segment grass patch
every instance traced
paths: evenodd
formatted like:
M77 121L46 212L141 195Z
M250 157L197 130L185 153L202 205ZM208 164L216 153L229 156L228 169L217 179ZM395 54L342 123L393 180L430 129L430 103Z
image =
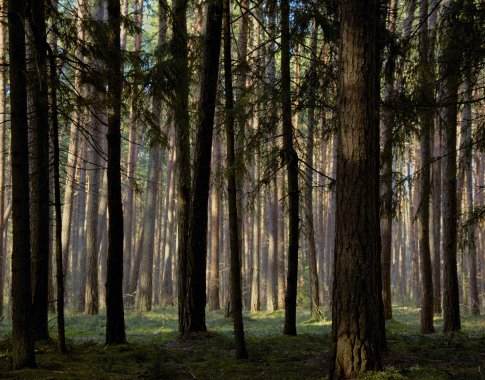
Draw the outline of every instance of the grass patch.
M282 311L245 314L244 319L249 357L245 360L235 360L232 330L232 320L224 317L223 311L212 311L207 313L207 324L210 334L200 339L178 339L176 307L143 313L131 310L126 311L127 338L130 344L113 347L104 347L104 339L106 318L104 312L97 316L92 316L70 313L66 316L66 333L69 351L65 356L55 353L55 341L38 343L36 349L38 369L9 372L10 325L8 321L0 322L0 378L23 379L228 379L321 379L326 377L329 365L331 322L327 320L312 320L308 310L298 309L298 337L282 336L284 315ZM390 352L384 356L384 371L367 373L364 379L485 379L485 317L464 317L462 332L454 334L442 334L442 319L435 318L436 334L425 335L419 334L419 309L407 306L396 305L394 309L394 319L387 323L386 328ZM55 319L50 323L51 335L55 336Z

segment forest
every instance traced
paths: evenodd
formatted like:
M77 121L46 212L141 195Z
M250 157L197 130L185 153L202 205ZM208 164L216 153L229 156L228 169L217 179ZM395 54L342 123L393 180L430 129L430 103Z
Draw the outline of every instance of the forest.
M485 35L485 2L473 0L0 0L0 378L28 379L485 379Z

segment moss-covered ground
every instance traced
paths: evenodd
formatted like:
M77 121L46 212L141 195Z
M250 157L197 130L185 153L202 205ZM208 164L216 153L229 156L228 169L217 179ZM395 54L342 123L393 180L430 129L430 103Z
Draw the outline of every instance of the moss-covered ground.
M329 320L309 321L309 313L299 309L298 337L282 337L283 312L249 314L245 315L245 324L249 359L235 361L231 319L225 319L222 312L209 312L207 316L209 334L184 340L177 339L177 310L172 308L143 313L132 311L126 311L127 337L130 344L113 347L104 347L105 315L91 316L68 313L66 323L69 352L63 356L55 352L55 341L36 343L37 370L9 371L10 324L4 319L0 324L0 378L21 379L258 379L324 379L328 371L331 324ZM393 320L387 323L387 336L390 350L384 359L385 371L368 374L367 379L485 379L485 317L464 317L462 332L450 335L441 333L442 319L436 318L435 323L438 333L425 336L419 333L419 309L395 305ZM54 318L51 322L51 335L55 337L56 327Z

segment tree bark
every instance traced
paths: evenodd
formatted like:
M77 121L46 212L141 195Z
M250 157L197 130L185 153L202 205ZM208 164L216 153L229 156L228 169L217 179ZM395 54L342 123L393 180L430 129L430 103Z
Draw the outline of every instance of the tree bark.
M34 334L37 340L49 339L48 324L48 271L50 256L49 244L50 240L49 219L49 132L48 107L48 75L46 27L45 12L45 3L41 1L34 1L30 0L27 15L28 24L32 33L33 63L35 70L32 74L32 82L34 110L32 157L32 180L31 185L33 212L31 222L33 271L32 275L33 280Z
M10 146L11 158L12 190L12 233L13 239L12 248L12 369L32 368L36 366L34 350L32 291L31 287L30 220L29 168L28 151L27 91L26 70L26 53L24 23L25 10L26 6L25 0L8 0L8 25L10 69L11 144Z
M433 103L433 87L432 77L433 69L432 64L429 60L429 37L428 20L429 0L421 0L420 8L419 56L421 65L421 69L418 74L420 79L419 94L421 102L424 106L420 113L421 128L420 133L420 157L421 171L419 175L419 192L420 198L418 210L418 227L421 275L422 283L421 318L421 332L425 334L434 332L433 319L433 289L430 244L430 212L429 208L431 185L430 177L431 173L431 136L433 129L433 110L431 107Z
M282 152L287 169L288 209L289 224L288 247L288 258L287 287L285 297L285 319L283 333L286 335L296 335L296 310L297 288L298 264L299 234L299 197L298 174L298 156L293 144L294 133L292 123L291 96L290 55L290 42L289 19L290 13L289 0L282 0L280 5L281 11L281 94L283 129L283 150Z
M312 106L308 111L308 125L307 148L307 158L306 179L307 183L306 196L306 209L308 250L308 258L310 285L310 306L312 318L319 318L319 292L318 283L317 260L314 225L313 206L313 162L315 115L315 110ZM316 29L314 32L314 39L316 42Z
M6 259L7 251L3 249L4 243L4 233L7 223L4 219L3 216L5 212L5 198L6 178L5 174L6 158L6 100L6 79L7 72L4 66L6 63L6 15L3 14L0 21L0 107L0 192L0 253L0 319L4 314L4 294L6 270L5 266L7 261ZM6 9L6 0L1 0L0 5L2 10Z
M459 295L457 269L457 189L456 146L457 124L457 106L459 81L458 66L460 61L459 52L460 39L456 27L457 21L458 5L456 1L451 1L443 6L443 46L440 58L440 66L442 82L442 91L441 102L444 104L441 117L443 134L443 150L442 155L444 159L442 172L443 220L443 315L445 332L461 330L459 303Z
M220 183L218 181L213 184L211 192L211 208L210 212L211 224L210 232L211 236L210 243L210 251L211 258L210 263L208 301L209 310L216 310L220 309L219 294L219 268L220 262L219 258L220 246L220 196L219 191ZM220 142L216 139L213 146L213 161L217 162L220 158Z
M380 269L379 186L379 128L376 113L378 109L378 71L377 64L378 48L377 29L379 22L379 3L373 0L353 0L341 3L340 57L339 101L338 116L339 123L338 136L336 199L336 224L332 322L333 340L330 378L354 378L369 370L379 370L381 366L381 344L383 339L380 329L381 298Z
M231 257L230 261L231 285L231 305L236 347L236 358L240 359L247 358L247 354L244 333L242 309L241 270L239 235L236 182L238 168L235 155L234 128L234 106L232 82L232 72L230 18L230 0L223 1L224 27L224 65L225 105L226 115L225 122L226 132L227 164L229 169L227 187L228 195L230 242L230 247Z
M109 74L108 79L108 129L107 133L108 151L108 208L109 218L108 231L109 243L107 263L106 300L107 311L106 332L106 345L126 343L123 303L122 283L123 277L123 216L121 194L121 172L120 168L121 142L121 117L122 83L120 37L120 0L108 0L108 49L110 58L106 63Z
M135 251L133 240L136 230L133 225L135 211L136 209L135 201L136 179L136 165L138 153L137 134L137 126L138 122L137 111L139 94L138 93L139 89L137 84L139 80L136 76L139 75L139 57L137 57L134 69L135 70L135 84L131 95L130 124L128 142L127 179L127 188L125 205L124 248L124 273L126 274L124 278L124 291L128 292L128 285L133 292L133 284L136 291L136 282L131 280L131 271L132 251ZM138 30L134 36L134 51L135 55L139 55L141 51L142 39L143 0L136 0L134 3L134 20Z
M173 106L176 140L177 201L178 211L177 253L178 259L178 298L179 332L184 333L188 330L190 317L187 283L188 263L188 230L190 206L191 184L190 141L190 127L188 109L189 81L186 12L187 14L187 0L174 0L172 6L172 23L173 35L171 43L171 51L174 63L173 69L174 79L174 87L173 94L174 102Z

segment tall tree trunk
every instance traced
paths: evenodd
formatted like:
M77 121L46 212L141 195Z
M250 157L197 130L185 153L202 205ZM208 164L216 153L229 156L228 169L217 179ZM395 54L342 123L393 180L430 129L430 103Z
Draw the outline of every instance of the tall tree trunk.
M282 110L283 132L283 156L287 169L289 233L288 240L288 258L287 287L285 297L285 319L283 333L287 335L296 335L296 310L297 288L298 264L299 232L299 197L298 174L298 156L296 151L293 146L294 133L292 123L291 96L290 55L290 40L289 21L290 13L289 0L282 0L280 5L281 9L281 94Z
M234 106L232 82L231 36L230 29L230 0L225 0L223 5L224 11L224 64L225 104L226 116L225 120L226 132L227 164L229 171L227 177L228 181L227 185L229 214L230 246L231 257L230 261L231 285L231 305L236 347L236 356L238 359L247 358L247 354L244 333L242 309L241 270L240 250L238 225L237 194L236 181L238 169L235 156L234 110Z
M29 1L27 18L32 33L33 63L35 70L32 74L33 99L35 113L33 133L32 161L33 165L31 189L32 193L33 213L31 223L33 271L33 294L34 332L35 338L41 340L49 338L48 325L48 287L49 247L50 238L49 233L49 133L48 106L47 65L45 5L44 1Z
M306 196L306 214L307 224L308 246L308 269L310 276L310 309L313 318L319 318L319 313L320 299L318 286L317 253L315 239L315 229L313 219L313 156L315 121L315 109L313 103L308 110L308 125L307 148L307 158L306 179L307 183ZM315 55L317 48L317 26L315 22L313 26L312 39L312 54ZM317 80L315 68L311 68L311 78Z
M333 345L330 378L354 378L369 370L381 369L381 352L382 332L375 326L380 326L381 301L380 270L379 187L379 128L376 116L379 96L377 92L378 71L377 64L378 48L377 29L379 22L379 2L372 0L354 0L341 3L340 58L340 72L339 87L340 93L336 189L337 195L334 276L332 312Z
M383 148L381 154L382 177L381 190L381 229L382 249L381 253L382 269L382 277L384 317L387 320L392 319L391 284L391 271L392 237L393 199L392 179L393 157L392 144L393 146L393 133L395 113L392 107L388 103L392 98L394 94L395 64L397 53L397 48L390 46L388 55L384 69L384 102L381 135L382 133L382 144ZM389 26L388 28L390 33L395 33L396 29L397 7L398 0L395 0L393 11L391 12Z
M107 133L108 153L108 210L109 216L108 233L109 243L107 263L106 300L107 311L106 332L106 345L126 343L123 303L122 283L123 275L123 216L121 194L121 172L120 168L121 142L121 107L122 83L120 37L120 0L108 0L108 50L110 59L106 63L108 71L108 129Z
M435 128L433 146L433 150L432 179L432 206L433 244L434 248L433 255L433 290L434 304L433 309L435 314L441 314L442 310L441 301L441 217L441 201L442 197L441 188L441 182L442 178L441 173L441 168L442 164L440 159L441 153L441 133L437 122L435 124Z
M157 198L161 165L160 151L160 147L153 145L150 149L148 167L148 180L146 193L145 208L143 222L143 235L140 242L141 252L141 274L138 288L137 301L137 309L142 310L150 311L152 307L152 287L153 281L152 274L154 247L155 225Z
M253 234L254 236L252 254L252 264L249 272L251 273L250 294L250 311L255 312L260 310L260 293L259 289L261 268L260 267L261 250L262 210L262 199L260 190L256 196L253 212L254 221L253 226ZM255 168L255 179L259 181L260 175L260 160L256 159Z
M59 156L59 129L58 120L57 97L58 76L56 66L56 62L57 40L55 44L50 50L50 82L52 135L53 145L54 189L55 217L55 246L56 268L56 275L57 297L56 303L57 309L57 326L58 350L62 353L66 352L64 311L64 283L62 243L62 223L61 204L60 181L59 169L60 165ZM57 10L57 0L54 3Z
M178 210L177 254L178 260L178 299L179 331L182 333L186 332L189 324L190 316L187 284L188 258L188 230L190 206L191 182L190 145L190 130L188 108L189 82L186 14L187 10L187 0L174 0L172 7L172 23L173 34L171 42L171 51L174 63L173 69L174 79L174 102L173 106L176 141L177 200Z
M465 80L465 103L463 107L461 122L461 149L462 155L461 159L460 176L462 179L460 187L459 194L466 194L466 202L468 210L463 215L470 215L473 210L474 204L472 153L473 142L472 137L472 112L471 108L473 88L475 81L470 67L466 67ZM479 304L477 273L477 259L476 222L467 227L467 239L468 245L466 248L469 265L469 278L471 307L470 310L473 315L480 315Z
M135 64L135 83L132 94L129 135L128 140L127 181L127 187L125 207L124 244L124 291L128 293L128 284L133 292L133 282L136 289L137 283L131 280L130 271L130 266L133 259L132 254L134 250L133 237L135 235L136 229L133 224L136 207L135 202L136 174L136 165L138 153L137 134L137 126L138 122L137 111L139 94L138 83L139 79L136 77L140 69L139 64L139 56ZM139 55L141 51L142 39L143 0L136 0L134 3L135 7L134 12L134 20L138 30L134 36L134 51L135 55Z
M4 233L7 224L4 220L5 206L5 196L6 180L5 176L6 154L5 150L6 146L6 76L7 72L4 65L6 64L6 15L3 14L0 21L0 107L0 190L0 274L0 319L4 314L4 294L6 270L5 270L7 251L3 249L4 243ZM0 5L2 10L6 9L6 0L1 0Z
M421 66L419 74L419 94L421 102L424 106L420 113L421 128L420 133L420 155L421 171L419 175L419 192L420 198L418 210L418 227L421 275L422 283L421 318L421 332L425 334L434 332L433 319L433 290L431 260L430 243L430 214L429 206L431 186L430 178L431 170L431 136L433 129L433 110L431 106L433 102L433 87L432 77L433 69L432 64L429 60L429 43L428 16L429 0L421 0L420 7L419 55Z
M453 0L443 6L443 46L440 58L440 66L442 82L442 95L440 100L444 104L441 117L443 132L443 150L442 155L444 159L442 175L443 179L442 187L443 191L443 303L444 332L461 330L457 268L457 189L456 146L457 124L457 109L459 78L459 64L460 40L456 25L458 21L458 2Z
M12 219L13 223L12 234L13 238L12 261L12 370L36 366L34 350L32 290L31 285L30 222L29 166L28 153L27 89L26 72L26 53L24 23L24 18L26 5L24 0L8 0L8 25L10 69L11 146L10 144L11 160L12 188Z
M204 44L203 73L201 87L201 95L198 108L199 116L194 157L194 166L191 205L191 210L189 216L189 239L187 280L187 294L189 306L188 311L188 320L184 321L184 332L201 331L206 331L205 315L206 297L207 232L208 210L208 200L210 180L211 152L218 77L218 66L220 54L222 29L222 0L208 4L206 29Z
M210 264L208 298L208 302L209 310L216 310L220 309L219 296L219 268L220 262L219 258L220 246L220 195L219 191L220 183L218 181L213 184L211 194L211 208L210 212L211 224L210 232L211 236L210 247L210 253L211 257ZM213 146L213 161L218 162L220 158L220 142L216 139Z
M87 159L87 142L82 140L80 149L81 153L79 161L79 185L77 198L77 220L74 224L77 228L77 232L75 236L75 241L73 245L72 270L73 276L73 291L78 312L83 312L85 305L86 270L86 253L87 253L85 244L86 228L86 202L87 198L86 187L86 173L85 162Z

